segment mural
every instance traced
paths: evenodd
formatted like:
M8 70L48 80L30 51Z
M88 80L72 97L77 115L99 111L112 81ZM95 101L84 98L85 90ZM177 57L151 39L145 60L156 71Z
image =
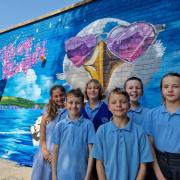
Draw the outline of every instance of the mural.
M0 52L2 60L2 79L8 79L16 74L20 72L24 72L27 73L27 72L33 65L37 63L37 61L45 55L45 41L42 42L42 47L39 42L37 43L33 43L33 37L29 37L29 38L17 44L15 42L7 45L8 46L3 47ZM34 47L31 46L34 45Z
M126 78L132 75L140 76L140 72L136 70L137 65L150 64L154 63L158 69L158 67L164 51L164 48L160 42L155 42L155 38L158 33L156 29L153 25L141 22L138 22L130 24L127 22L118 19L110 18L104 18L94 22L90 24L84 28L78 33L76 37L73 37L66 41L65 45L67 54L64 60L64 69L66 76L66 80L73 86L80 86L78 82L79 78L79 74L78 73L72 76L70 72L81 72L83 79L81 80L82 84L81 89L90 78L94 78L99 80L104 88L104 89L108 90L116 86L122 86ZM146 82L150 79L155 70L155 67L150 74L143 80ZM115 75L119 74L125 79L121 79ZM153 54L149 57L148 54Z
M83 89L86 82L91 78L95 78L99 80L107 92L117 86L121 87L126 79L131 76L137 76L141 78L145 86L145 93L141 100L142 104L149 107L153 107L159 105L161 101L159 86L160 78L166 73L171 71L180 72L180 51L179 47L180 41L179 33L180 23L180 13L177 7L180 5L178 1L160 1L146 0L143 4L140 0L130 1L121 1L111 0L107 2L102 0L95 0L87 4L70 9L22 26L0 33L0 120L0 140L2 145L0 148L0 157L9 159L25 166L32 166L33 156L37 148L32 143L32 136L30 132L30 128L41 114L44 104L49 100L49 89L54 84L61 84L65 86L67 90L73 87L79 87Z

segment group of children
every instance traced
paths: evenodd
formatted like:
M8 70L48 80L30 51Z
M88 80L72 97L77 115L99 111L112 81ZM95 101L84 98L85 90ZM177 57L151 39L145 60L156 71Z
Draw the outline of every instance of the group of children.
M180 143L179 139L180 135L180 74L176 73L168 73L162 78L160 86L164 103L160 106L151 110L140 105L139 100L143 93L143 84L140 78L134 77L128 78L124 84L124 89L116 88L109 93L107 105L103 99L105 98L103 90L98 80L92 79L86 84L85 93L83 94L80 89L73 89L66 93L64 87L57 85L52 87L50 93L51 97L46 107L46 111L42 118L40 130L40 147L34 159L32 175L32 180L95 180L134 180L151 179L151 173L147 164L152 163L155 175L157 179L166 180L176 180L180 179ZM84 95L87 101L84 106Z

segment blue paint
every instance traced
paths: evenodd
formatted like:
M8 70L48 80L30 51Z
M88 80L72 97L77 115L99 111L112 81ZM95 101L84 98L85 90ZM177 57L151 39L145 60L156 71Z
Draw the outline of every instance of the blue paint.
M32 146L32 137L30 133L30 127L35 121L37 116L41 115L41 110L32 110L20 109L18 110L0 110L1 123L0 124L0 140L1 144L0 149L0 157L7 159L9 159L15 161L21 165L28 166L32 166L33 158L33 156L37 148Z
M57 83L65 85L68 90L72 86L64 80L58 80L56 77L56 73L63 73L63 64L65 53L64 42L71 37L77 35L84 27L97 20L103 18L117 18L131 23L139 21L143 21L155 24L166 24L166 29L158 34L157 39L161 41L166 48L165 53L161 61L160 67L152 76L145 86L145 93L141 101L145 106L152 107L159 105L162 101L160 94L159 84L162 76L168 72L173 71L180 72L180 23L180 13L179 9L180 5L180 1L159 0L161 1L153 0L148 0L144 1L138 0L110 0L106 1L102 0L97 0L86 5L64 12L34 23L0 34L0 50L5 46L11 43L15 43L15 46L29 37L33 37L35 38L34 42L46 40L46 59L47 61L45 67L41 68L41 61L37 62L32 68L35 72L36 80L29 84L25 80L25 75L23 72L17 74L8 80L4 91L3 96L12 96L19 97L21 91L25 91L28 98L37 102L47 102L49 95L49 89L52 84ZM31 144L30 136L23 136L23 140L18 141L18 137L12 136L14 137L7 136L7 141L3 141L4 137L0 136L0 140L5 144L13 141L12 145L7 147L11 150L19 143L25 143L25 147L24 149L19 146L17 150L18 152L13 155L9 155L7 158L14 160L22 164L26 161L31 163L33 148L30 144ZM7 118L9 123L5 124L1 121L0 125L1 129L7 126L7 130L13 122L17 129L19 124L13 120L12 116ZM31 119L27 113L25 117L29 124L25 124L22 128L28 130L27 128L33 123L38 114L34 113L34 119ZM104 29L105 32L109 32L117 23L107 24ZM37 88L30 89L29 86L40 88L41 94L36 97L33 93ZM7 153L6 149L0 149L0 157L3 157ZM0 119L5 120L4 118L8 111L2 111L0 114ZM2 63L0 63L0 75L2 76ZM19 55L16 60L20 63L21 57ZM2 61L2 56L0 52L0 62ZM15 112L13 116L17 116ZM29 166L31 164L24 164ZM28 152L26 155L26 149Z

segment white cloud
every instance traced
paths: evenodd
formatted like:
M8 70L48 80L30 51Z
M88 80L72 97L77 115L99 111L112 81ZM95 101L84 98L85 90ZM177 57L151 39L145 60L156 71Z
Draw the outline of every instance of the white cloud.
M32 91L33 89L32 95L34 98L35 99L39 99L41 95L41 90L38 86L37 84L33 84Z
M15 79L14 80L14 91L13 96L18 97L24 98L36 101L39 99L41 99L41 89L37 83L36 84L37 77L35 71L33 69L29 69L26 74L22 73L17 74Z
M41 88L44 89L50 89L50 88L53 84L53 78L52 77L48 77L43 75L40 77L41 85L42 85Z
M37 77L34 70L33 69L29 69L26 74L25 76L26 80L26 82L27 82L31 83L32 81L32 83L36 81L37 79Z

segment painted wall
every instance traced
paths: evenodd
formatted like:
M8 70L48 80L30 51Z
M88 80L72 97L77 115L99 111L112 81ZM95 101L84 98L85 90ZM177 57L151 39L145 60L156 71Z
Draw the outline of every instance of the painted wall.
M17 137L18 132L13 134L15 140L12 146L8 145L8 141L9 135L5 137L4 131L0 134L0 138L6 138L7 142L4 139L5 148L0 149L0 156L14 160L25 165L31 165L33 148L31 143L31 139L28 133L29 127L40 113L38 109L42 103L46 103L49 97L49 89L54 84L62 84L68 89L74 87L79 87L84 88L85 83L91 78L98 78L107 91L116 86L122 86L125 80L130 76L137 76L143 79L145 87L145 93L142 99L142 103L149 107L153 107L161 103L160 91L159 86L160 79L166 72L180 72L180 37L179 33L180 25L180 12L178 8L180 5L180 1L173 0L164 0L160 1L150 0L143 1L137 0L110 0L106 1L100 0L96 0L87 4L38 21L0 34L0 75L1 79L0 83L1 102L10 102L11 106L7 106L1 105L1 109L7 109L0 111L0 118L6 117L7 112L14 112L10 115L18 116L14 119L20 118L19 125L8 113L8 123L12 125L14 132L17 128L23 135ZM16 104L24 106L28 103L27 109L17 109ZM18 145L25 143L28 148L21 150ZM7 125L6 128L8 133L11 126ZM16 152L12 151L12 147L17 147ZM4 124L0 123L1 132ZM34 116L31 109L35 109ZM27 125L22 125L22 120ZM23 120L22 116L26 117Z

